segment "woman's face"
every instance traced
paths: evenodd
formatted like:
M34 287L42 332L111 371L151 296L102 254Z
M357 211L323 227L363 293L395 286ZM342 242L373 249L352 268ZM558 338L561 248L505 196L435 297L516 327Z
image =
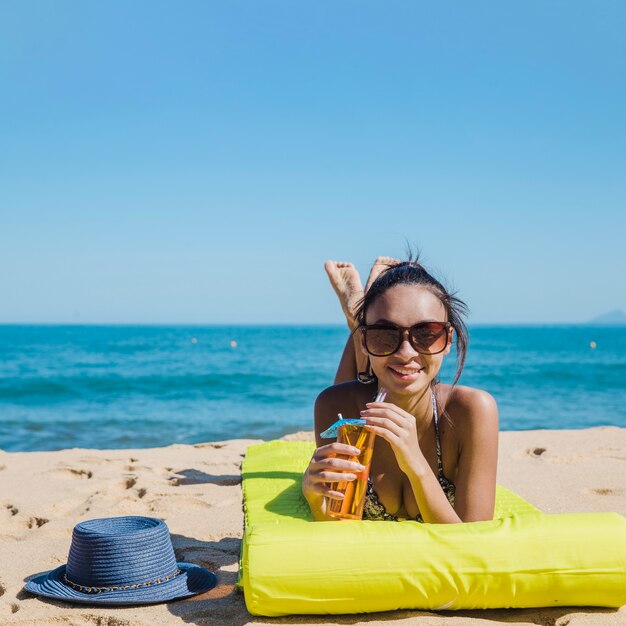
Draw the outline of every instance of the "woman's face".
M398 350L389 356L379 357L369 355L373 371L377 377L381 386L396 394L414 394L427 388L438 373L445 355L450 352L452 331L451 330L445 351L435 355L426 355L418 353L411 344L406 333ZM389 289L376 299L368 309L365 320L366 324L392 323L402 327L410 327L423 321L447 321L445 308L439 299L427 289L413 285L398 285ZM364 343L362 335L362 349L366 353Z

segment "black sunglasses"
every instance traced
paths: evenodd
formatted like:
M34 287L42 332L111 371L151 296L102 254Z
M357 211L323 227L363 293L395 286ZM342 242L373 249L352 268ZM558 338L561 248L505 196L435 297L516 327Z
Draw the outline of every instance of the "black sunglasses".
M407 333L412 346L418 353L426 355L434 355L443 352L448 344L448 334L451 327L450 322L422 322L410 327L402 327L389 323L366 325L361 326L364 338L365 347L368 353L373 356L388 356L396 352L400 347Z

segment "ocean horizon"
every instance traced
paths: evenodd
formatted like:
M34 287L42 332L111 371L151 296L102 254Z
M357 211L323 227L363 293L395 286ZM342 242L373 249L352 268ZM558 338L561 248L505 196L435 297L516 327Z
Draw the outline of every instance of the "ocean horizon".
M240 438L272 439L297 430L313 430L313 405L318 392L332 384L339 357L349 333L344 326L332 324L271 324L239 325L217 324L0 324L0 448L7 451L55 450L72 447L101 448L139 448ZM626 427L626 326L597 324L471 324L468 357L460 384L482 388L494 395L500 408L500 430L576 429L607 425ZM441 382L452 382L455 365L454 349L441 367Z

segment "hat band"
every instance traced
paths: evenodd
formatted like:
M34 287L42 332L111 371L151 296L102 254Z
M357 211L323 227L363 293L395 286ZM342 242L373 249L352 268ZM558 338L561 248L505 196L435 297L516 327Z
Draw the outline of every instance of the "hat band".
M106 592L111 592L130 589L137 589L143 587L150 587L170 581L184 572L178 568L173 574L157 578L149 581L127 585L106 586L104 587L86 586L80 585L68 579L66 574L63 575L64 581L76 590L82 592L90 594L96 594Z

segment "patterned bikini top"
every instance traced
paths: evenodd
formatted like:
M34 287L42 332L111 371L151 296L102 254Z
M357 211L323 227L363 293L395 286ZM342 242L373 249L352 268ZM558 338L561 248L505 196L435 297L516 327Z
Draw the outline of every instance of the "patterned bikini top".
M436 438L436 446L438 470L438 479L443 491L446 495L450 504L454 507L455 499L455 485L444 476L443 468L437 406L434 391L432 395L433 414ZM384 505L380 502L377 494L374 489L372 481L369 477L363 515L364 520L400 521L398 517L387 513ZM415 521L424 522L420 513L415 519Z

